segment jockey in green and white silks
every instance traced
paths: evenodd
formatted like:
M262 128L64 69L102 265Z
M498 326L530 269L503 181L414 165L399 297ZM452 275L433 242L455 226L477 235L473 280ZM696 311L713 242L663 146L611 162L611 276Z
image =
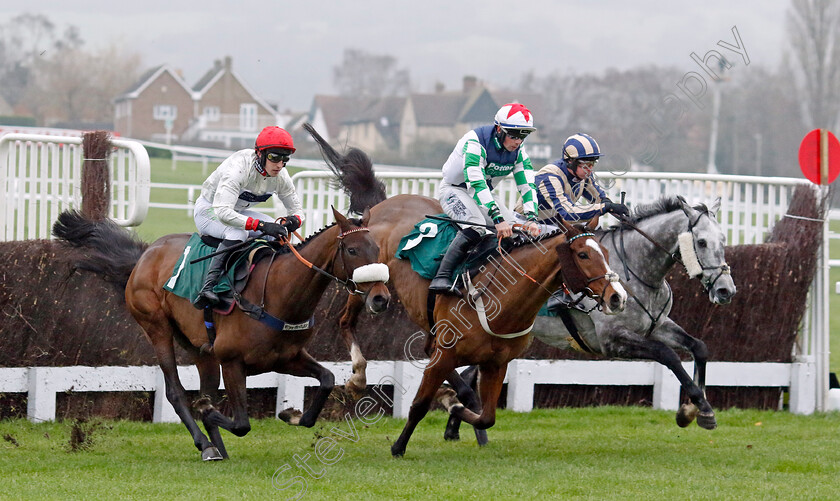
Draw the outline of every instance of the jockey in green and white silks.
M534 184L534 174L530 159L522 146L524 139L535 130L531 113L524 105L512 103L503 106L496 114L494 124L477 128L464 135L458 142L443 167L443 180L439 188L438 197L445 213L453 219L485 225L495 226L499 238L512 236L512 225L516 220L513 212L493 196L493 187L498 178L513 174L524 204L525 214L528 220L524 228L536 237L539 231L536 221L537 209L537 197ZM452 272L461 261L468 249L480 239L481 235L476 226L462 225L463 229L454 239L442 261L437 275L430 285L430 291L461 295L457 289L453 289Z

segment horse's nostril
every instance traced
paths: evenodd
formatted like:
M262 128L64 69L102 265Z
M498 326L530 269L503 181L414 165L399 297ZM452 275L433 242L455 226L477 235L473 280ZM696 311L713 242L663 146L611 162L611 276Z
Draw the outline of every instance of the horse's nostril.
M719 297L724 298L728 298L732 296L732 294L730 290L726 288L718 288L716 292Z

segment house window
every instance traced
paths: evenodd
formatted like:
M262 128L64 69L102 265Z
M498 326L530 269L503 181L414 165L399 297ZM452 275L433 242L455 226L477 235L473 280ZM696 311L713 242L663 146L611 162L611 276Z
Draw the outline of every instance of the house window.
M177 107L173 105L155 105L153 111L153 118L156 120L174 120L177 116Z
M215 122L220 120L220 110L218 106L209 106L204 108L204 112L203 113L207 121Z
M245 131L255 131L257 128L257 105L252 103L244 103L240 105L240 130Z

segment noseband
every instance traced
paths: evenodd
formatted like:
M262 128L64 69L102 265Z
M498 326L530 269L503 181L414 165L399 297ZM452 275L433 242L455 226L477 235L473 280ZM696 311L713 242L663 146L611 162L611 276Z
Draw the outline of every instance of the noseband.
M700 275L700 282L706 293L710 290L721 276L730 274L730 266L724 262L717 266L706 266L701 262L696 250L696 241L693 230L704 215L712 217L709 211L705 209L693 222L690 217L686 214L689 219L689 223L687 233L691 235L692 248L687 250L692 251L693 258L696 262L696 266L700 268L700 272L691 275L691 279ZM621 218L621 223L631 228L637 232L652 243L658 248L667 254L670 258L688 268L684 262L679 243L677 249L673 252L668 250L660 243L652 237L632 223L629 218ZM719 270L718 274L712 279L706 279L702 276L702 272L708 270ZM622 258L628 281L630 271L626 263L626 259ZM626 258L626 253L624 246L623 233L620 242L622 252ZM641 282L654 290L657 287ZM642 280L637 276L640 281Z
M730 274L731 270L729 266L725 261L721 264L717 266L707 266L703 264L697 252L693 229L698 224L701 217L705 215L711 219L711 215L709 211L704 211L692 222L689 218L689 224L688 231L691 235L692 246L693 256L697 266L700 268L699 278L705 292L709 292L714 286L717 281L721 276ZM702 273L708 270L719 270L713 279L707 279ZM685 266L681 259L681 263Z
M596 293L589 285L593 282L604 279L611 283L619 282L621 277L615 272L611 270L602 275L589 278L586 279L583 290L582 288L581 292L585 293L581 295L572 303L572 307L578 304L585 297L589 297L596 300L597 304L596 307L601 307L604 299L602 295ZM573 236L566 241L570 244L575 240L582 237L595 237L594 233L586 232Z

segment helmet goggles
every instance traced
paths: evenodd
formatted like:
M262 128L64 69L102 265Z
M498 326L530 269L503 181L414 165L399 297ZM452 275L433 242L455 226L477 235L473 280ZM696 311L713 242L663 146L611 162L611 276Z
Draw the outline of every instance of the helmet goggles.
M514 139L519 139L523 140L527 138L528 135L534 131L533 129L526 129L508 128L502 127L502 130L509 136Z

